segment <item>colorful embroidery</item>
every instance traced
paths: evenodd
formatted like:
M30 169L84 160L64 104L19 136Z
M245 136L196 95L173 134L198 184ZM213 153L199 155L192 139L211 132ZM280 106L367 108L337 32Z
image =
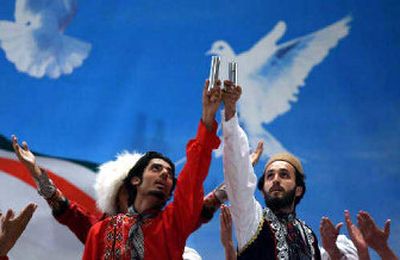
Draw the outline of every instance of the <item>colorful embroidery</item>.
M271 229L273 230L275 236L277 253L277 259L284 260L290 259L289 258L289 249L286 240L287 231L285 226L281 223L279 221L275 215L269 208L265 208L264 211L264 218L269 222L270 222Z
M106 228L105 237L105 244L104 259L109 259L118 258L122 255L125 250L125 246L123 243L123 233L122 233L124 224L129 226L133 219L124 215L118 215L111 218Z
M296 221L301 227L304 230L305 236L307 240L308 244L311 249L311 252L313 256L314 259L315 257L315 250L314 245L313 247L315 241L314 236L312 230L304 223L306 222L296 219Z

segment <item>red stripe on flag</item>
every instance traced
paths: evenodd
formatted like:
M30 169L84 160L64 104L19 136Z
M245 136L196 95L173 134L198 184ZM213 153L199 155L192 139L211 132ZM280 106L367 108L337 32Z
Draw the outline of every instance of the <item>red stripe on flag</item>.
M55 184L63 193L68 199L77 202L88 211L93 214L100 214L96 207L96 204L94 199L76 186L65 179L48 170L46 170L48 174L49 178L51 178ZM21 162L10 159L0 158L0 170L26 183L36 189L36 185L32 178L30 172L26 168Z

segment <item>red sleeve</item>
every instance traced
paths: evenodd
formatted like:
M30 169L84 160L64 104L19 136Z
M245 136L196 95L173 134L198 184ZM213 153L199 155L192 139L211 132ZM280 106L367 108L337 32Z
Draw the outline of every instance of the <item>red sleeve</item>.
M95 215L90 213L83 208L78 204L70 201L68 207L61 215L55 216L56 220L60 223L67 226L77 237L82 243L85 243L88 234L90 229L93 225L99 221L99 218Z
M216 135L217 123L214 122L212 131L208 131L203 122L200 122L197 133L196 138L190 141L189 142L186 149L187 151L186 155L187 159L186 163L178 178L175 192L174 193L174 201L165 210L165 214L171 214L175 225L176 225L179 232L179 239L184 243L189 235L198 227L200 214L202 209L204 193L203 188L203 183L208 173L212 155L212 150L218 148L220 141Z
M100 259L100 257L98 257L103 255L104 244L103 242L104 234L104 228L108 220L104 220L93 225L87 235L87 239L85 243L85 246L83 255L82 259L85 260L89 260L94 259L92 260Z
M6 256L0 256L0 260L7 260L10 259Z

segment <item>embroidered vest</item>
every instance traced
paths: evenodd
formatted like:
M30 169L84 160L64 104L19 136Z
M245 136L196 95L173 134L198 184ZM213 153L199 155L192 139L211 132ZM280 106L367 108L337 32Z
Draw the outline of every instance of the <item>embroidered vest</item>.
M256 233L238 254L238 260L255 259L264 259L273 260L277 259L282 260L289 260L290 257L289 248L287 241L287 232L286 225L281 223L275 215L270 209L265 208L263 217L260 222ZM296 218L294 224L301 234L309 252L308 256L305 254L298 258L302 259L311 259L320 260L320 252L318 246L317 240L312 230L302 221Z

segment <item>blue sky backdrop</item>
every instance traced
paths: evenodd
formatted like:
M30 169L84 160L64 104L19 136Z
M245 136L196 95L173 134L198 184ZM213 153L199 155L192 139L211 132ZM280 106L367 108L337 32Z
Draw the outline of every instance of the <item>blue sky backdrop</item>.
M307 193L298 208L298 215L318 231L319 221L323 215L329 216L334 222L343 221L343 209L349 209L355 219L356 212L361 209L369 211L381 227L387 218L392 218L391 244L400 255L400 134L400 72L400 2L393 0L346 0L324 1L315 0L293 1L284 0L256 1L164 1L143 0L139 1L78 1L78 12L64 33L93 45L87 60L71 74L55 79L44 78L38 79L17 71L14 65L6 59L4 51L0 52L0 134L8 137L13 133L28 141L33 149L42 153L69 158L94 161L99 163L113 159L114 155L123 150L160 150L176 161L184 157L186 142L194 136L201 113L201 94L204 80L208 77L210 58L204 54L216 40L225 39L237 53L248 50L281 20L286 22L287 30L280 43L320 30L348 15L352 17L350 33L333 48L325 59L311 71L290 110L267 126L269 131L291 151L303 159L307 178ZM188 244L198 250L204 259L223 259L223 251L219 241L219 222L217 214L213 221L191 236ZM205 189L209 191L223 180L221 158L214 158ZM13 20L15 1L1 0L0 20ZM258 176L262 172L263 160L257 168Z

